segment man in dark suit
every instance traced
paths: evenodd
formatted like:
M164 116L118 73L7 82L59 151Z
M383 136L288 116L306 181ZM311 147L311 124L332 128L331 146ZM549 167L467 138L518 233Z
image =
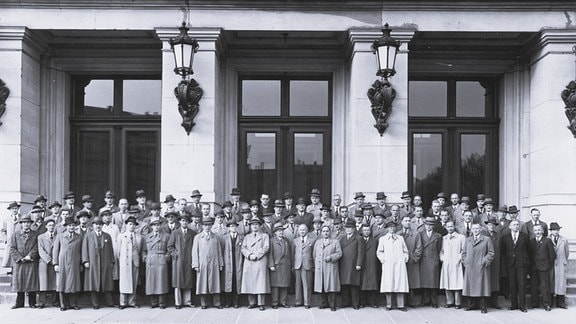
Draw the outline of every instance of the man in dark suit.
M521 231L527 234L532 240L535 236L535 233L533 228L537 225L541 225L544 237L548 237L548 227L546 223L541 221L540 218L541 213L540 213L539 209L533 207L530 211L531 217L531 221L529 221L523 224L521 228Z
M533 226L535 237L530 241L532 256L532 262L530 276L532 307L537 309L538 305L538 292L542 296L542 300L546 311L551 311L551 289L550 284L551 272L554 268L554 263L556 256L555 249L552 241L544 236L543 226L539 224Z
M297 207L297 212L294 220L296 225L303 224L304 224L310 229L312 228L312 224L314 217L314 215L310 213L306 212L306 206L304 198L299 198L298 197L296 209Z
M356 222L350 219L349 219L345 225L345 229L346 235L340 238L340 244L342 251L342 256L339 263L339 268L341 291L343 302L343 307L347 307L351 304L356 311L360 308L360 301L359 296L361 279L360 272L363 262L365 245L356 230Z
M511 306L507 309L512 310L520 309L523 312L527 312L526 307L526 294L525 289L527 272L530 261L530 247L528 235L519 231L520 226L518 220L512 220L509 225L510 232L502 235L501 244L501 260L505 265L507 270L508 280L510 288L510 294Z

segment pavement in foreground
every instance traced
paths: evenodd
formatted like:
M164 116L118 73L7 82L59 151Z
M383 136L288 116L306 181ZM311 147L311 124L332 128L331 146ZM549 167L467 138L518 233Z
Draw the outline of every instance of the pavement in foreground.
M152 310L146 306L136 309L129 309L103 308L96 310L86 307L79 310L68 310L63 312L54 307L39 309L22 308L14 310L10 309L10 305L0 304L0 323L40 323L44 322L57 323L197 323L201 324L216 323L234 324L239 323L328 323L332 324L349 323L359 324L370 323L435 323L448 324L452 323L465 324L497 323L508 324L519 323L526 324L539 323L558 324L569 323L576 318L576 307L568 310L560 309L553 309L549 313L542 309L530 309L526 314L519 311L498 310L488 309L488 314L482 314L478 311L469 311L441 308L435 309L428 307L409 309L406 313L396 310L386 311L384 307L378 308L364 308L357 310L350 308L341 308L334 312L329 309L319 309L315 307L308 309L302 307L285 309L273 309L269 307L264 311L257 309L238 308L216 309L184 308L178 311L172 307L161 310L157 308Z

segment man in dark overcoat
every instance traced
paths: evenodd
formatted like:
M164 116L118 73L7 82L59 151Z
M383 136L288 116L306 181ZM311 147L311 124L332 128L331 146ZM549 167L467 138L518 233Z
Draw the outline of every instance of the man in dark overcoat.
M530 244L528 235L520 231L520 225L518 219L512 219L509 224L510 231L502 234L501 245L501 254L502 262L505 263L510 290L510 296L511 304L509 310L519 310L523 312L527 312L526 305L526 279L531 257Z
M36 308L36 291L38 291L38 261L39 257L38 252L37 237L37 233L30 229L33 221L29 215L27 215L18 220L21 228L12 234L10 248L10 254L12 261L13 268L12 285L12 291L17 293L16 301L12 309L24 307L25 294L28 294L28 303L31 308Z
M406 265L407 269L409 287L408 300L408 304L412 306L416 306L415 295L415 289L420 289L420 261L422 254L422 239L420 234L412 227L411 218L409 214L402 217L402 230L398 231L397 234L403 237L409 253L409 259Z
M361 308L368 305L374 308L378 308L377 301L377 297L380 287L381 272L382 270L381 264L377 258L376 253L378 245L378 239L372 237L371 228L370 224L363 224L361 230L361 240L365 246L364 249L364 253L363 262L361 270L360 301L360 306Z
M143 258L146 264L146 282L145 289L150 301L150 307L153 308L159 307L163 310L166 306L166 294L170 291L169 272L168 265L171 259L167 249L170 234L160 230L163 222L159 220L155 220L150 223L151 232L144 237L145 242L143 252Z
M196 233L188 228L190 221L188 214L179 215L180 229L174 230L171 234L168 245L168 252L170 253L172 261L172 285L174 289L175 297L175 308L179 310L183 306L193 307L192 298L192 292L195 282L195 277L191 268L192 260L192 248L194 237Z
M244 258L242 254L241 249L243 239L243 235L237 232L238 225L235 218L233 218L226 223L229 233L221 237L223 250L224 268L220 277L221 279L221 286L224 297L223 302L225 307L229 307L231 304L235 308L239 308L239 303L241 287L243 266Z
M60 310L64 312L67 308L71 307L77 310L79 309L76 293L81 291L81 278L80 274L81 270L82 252L82 236L75 232L76 223L74 217L67 217L64 221L64 226L66 231L57 235L54 243L53 254L54 269L57 274L57 291L59 292L60 304Z
M425 220L425 230L419 233L422 244L422 256L420 262L420 286L423 293L422 302L425 306L429 302L433 308L438 308L437 291L439 287L440 271L440 261L439 256L442 246L442 238L440 234L433 231L436 221L434 217L428 216Z
M361 279L360 272L361 271L363 262L365 245L356 232L356 223L353 219L348 219L345 225L345 229L346 235L339 239L342 252L342 256L339 262L339 268L341 291L343 302L343 307L347 307L351 304L356 311L360 308L360 301L359 296Z
M275 223L273 229L273 236L270 240L270 250L268 260L268 267L270 271L270 278L271 294L272 308L276 309L278 306L286 308L289 308L286 300L288 287L290 286L292 263L292 258L291 245L288 239L284 238L284 229L282 223Z
M538 298L541 297L543 305L546 311L551 311L551 287L552 277L551 272L554 271L554 265L556 257L556 254L554 246L551 240L544 236L544 230L542 225L538 224L533 226L534 236L530 241L531 246L532 258L530 282L531 288L532 308L538 308Z

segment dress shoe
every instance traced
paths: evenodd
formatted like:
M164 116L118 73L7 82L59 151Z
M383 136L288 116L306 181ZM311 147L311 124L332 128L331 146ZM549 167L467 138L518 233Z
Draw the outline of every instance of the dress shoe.
M546 306L545 307L545 311L551 311L551 307L548 305Z
M518 308L519 307L514 307L510 306L509 308L508 306L508 310L517 310Z
M46 306L44 305L43 305L39 304L41 305L37 305L35 306L39 309L42 309Z
M325 305L321 305L320 304L319 309L324 309L329 307Z
M355 310L359 310L361 308L358 306L353 306L354 311Z
M438 305L436 304L432 304L432 306L431 304L432 308L436 309L437 307L438 309Z
M239 308L239 305L235 305L233 306L235 309Z
M260 306L259 309L260 311L264 311L265 309L265 307L264 306Z
M403 307L399 308L399 310L403 312L407 312L407 308Z
M206 307L208 306L201 306L201 310L202 308L203 310L208 308Z
M331 307L331 311L334 312L336 311L336 307Z
M469 311L474 310L474 307L470 306L466 307L465 306L465 311Z
M447 304L443 307L447 308L451 308L455 306L452 304Z
M180 305L176 305L175 308L175 309L179 309L177 310L181 309L181 306Z
M390 311L391 309L391 307L386 307L386 309L385 307L386 311Z
M527 309L526 308L521 308L523 309L519 309L522 311L520 312L527 313Z
M23 308L25 306L19 305L14 305L10 308L13 309Z
M460 305L455 305L455 309L460 309L463 307Z
M159 305L160 310L161 309L165 309L167 307L164 305Z
M35 305L29 305L30 308L35 309L38 307Z
M375 304L374 304L369 305L373 308L379 308L379 306Z
M286 304L281 304L280 306L284 308L290 308L290 306Z
M482 314L486 314L487 312L487 311L484 307L481 311Z
M305 305L304 308L306 309L310 309L310 306L309 305Z
M94 311L95 310L97 310L101 307L97 306L93 306Z
M80 307L78 306L74 306L73 309L76 310L80 310Z
M119 308L121 310L125 309L127 306L123 305L120 305ZM176 306L178 310L178 308L180 306Z
M158 307L158 305L150 305L150 308L153 309Z
M272 308L274 309L278 309L278 306L277 305L273 305Z
M60 307L60 311L66 311L66 308L64 307Z
M254 309L256 306L257 305L248 305L248 309Z
M492 308L497 309L501 309L503 308L498 305L496 304L492 306Z
M218 309L222 309L225 307L221 305L220 305L215 307Z

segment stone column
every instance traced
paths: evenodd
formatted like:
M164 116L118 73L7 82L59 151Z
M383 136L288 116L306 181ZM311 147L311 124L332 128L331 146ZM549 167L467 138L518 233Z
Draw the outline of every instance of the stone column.
M522 195L522 219L529 219L529 210L534 207L541 209L541 219L547 223L558 222L563 227L562 234L571 238L576 236L576 173L576 139L567 128L568 122L564 112L564 104L560 95L569 82L576 79L575 58L572 48L576 41L576 32L572 30L544 30L531 58L530 98L524 112L522 136L530 140L523 142L522 153L524 170L521 181Z
M408 53L407 44L414 34L414 30L392 30L392 36L402 42L396 61L395 67L397 74L388 79L397 93L392 105L392 111L388 121L389 126L381 137L374 125L375 121L371 113L371 106L367 94L373 82L379 78L375 74L378 68L376 58L371 49L372 42L381 37L383 33L379 30L349 30L349 37L351 52L349 68L350 80L348 85L349 101L347 115L346 135L348 139L346 144L347 160L345 164L347 186L343 198L346 203L352 202L354 192L361 191L366 194L366 201L375 201L375 193L381 191L386 192L389 202L400 202L401 192L408 189L408 113L407 109L408 83Z
M177 36L179 32L177 28L156 28L156 33L163 42L162 55L162 110L161 133L161 186L160 190L161 201L166 194L172 194L176 197L190 199L190 195L193 189L199 189L203 195L202 201L214 202L217 189L215 180L218 175L215 158L217 154L215 136L217 129L216 113L217 105L216 91L218 87L219 77L218 41L221 33L220 29L213 28L201 29L192 29L187 33L198 41L199 47L194 59L192 78L198 82L203 91L203 96L199 103L199 112L194 120L196 124L188 136L181 125L182 119L178 111L178 102L174 95L174 89L182 78L174 73L174 58L168 41L172 37Z
M5 210L5 205L12 201L20 201L27 205L32 203L35 195L39 194L40 162L40 57L44 47L41 42L32 38L29 30L24 27L18 27L2 26L0 32L0 77L11 91L6 103L6 113L0 119L3 124L0 127L0 181L0 209ZM23 205L23 212L27 212L31 207Z

